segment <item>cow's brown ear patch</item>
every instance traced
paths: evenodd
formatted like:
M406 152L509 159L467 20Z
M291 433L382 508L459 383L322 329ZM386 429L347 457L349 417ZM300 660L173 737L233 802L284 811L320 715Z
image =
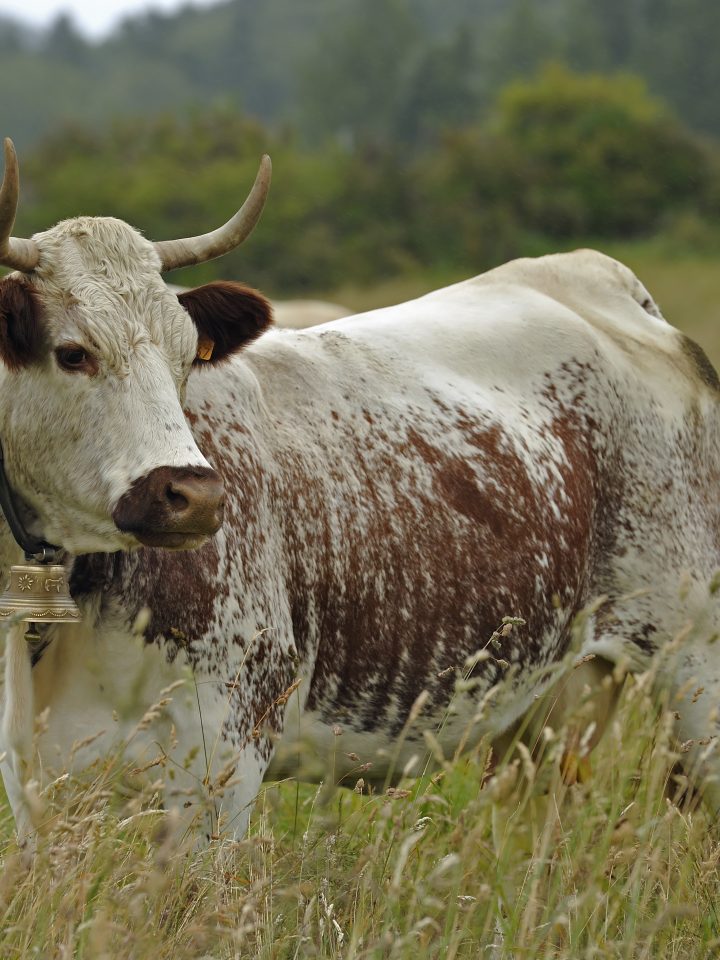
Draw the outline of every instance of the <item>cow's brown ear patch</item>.
M46 349L46 332L42 317L42 309L36 294L23 278L16 277L8 277L0 280L0 358L10 370L17 370L40 359Z
M242 284L229 281L216 281L178 295L178 300L194 321L198 330L199 348L195 364L216 363L238 351L261 335L272 324L272 309L267 300L258 292Z

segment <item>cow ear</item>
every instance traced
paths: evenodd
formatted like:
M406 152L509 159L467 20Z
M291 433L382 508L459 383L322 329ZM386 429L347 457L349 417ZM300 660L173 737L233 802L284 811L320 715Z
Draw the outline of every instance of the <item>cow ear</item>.
M272 309L267 300L256 291L239 283L228 281L213 282L178 295L178 300L192 318L198 330L198 354L196 364L219 362L238 351L261 335L272 324Z
M40 359L45 352L46 342L46 332L42 317L42 309L36 294L28 283L22 277L10 276L0 280L0 358L10 370L18 370Z

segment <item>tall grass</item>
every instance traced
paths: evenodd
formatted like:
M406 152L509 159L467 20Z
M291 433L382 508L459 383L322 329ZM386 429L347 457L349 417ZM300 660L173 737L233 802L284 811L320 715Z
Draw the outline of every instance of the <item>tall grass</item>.
M34 798L34 814L42 829L34 856L18 849L7 809L2 818L2 872L0 876L0 958L87 958L91 960L197 960L201 958L501 958L709 958L720 954L717 831L703 811L692 809L692 797L676 802L668 797L683 783L675 768L670 719L653 708L647 677L628 681L616 716L592 757L593 774L585 784L566 785L561 775L563 736L548 732L546 750L538 765L524 748L493 768L487 744L442 764L436 773L372 795L361 781L352 789L286 783L265 785L258 799L249 836L241 842L218 841L205 851L192 850L177 815L160 811L161 779L147 783L136 795L124 796L121 763L112 757L92 771L92 781L63 778Z

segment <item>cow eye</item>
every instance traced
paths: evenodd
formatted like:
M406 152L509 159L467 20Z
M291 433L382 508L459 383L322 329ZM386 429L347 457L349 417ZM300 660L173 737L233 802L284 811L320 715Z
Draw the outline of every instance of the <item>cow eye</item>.
M57 348L55 352L56 358L58 363L61 368L69 372L82 372L91 374L97 371L97 364L93 357L82 347L74 345L70 345Z

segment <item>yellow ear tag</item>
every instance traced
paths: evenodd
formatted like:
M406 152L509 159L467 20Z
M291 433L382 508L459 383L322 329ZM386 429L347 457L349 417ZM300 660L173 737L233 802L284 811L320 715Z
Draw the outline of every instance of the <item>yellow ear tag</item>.
M197 354L197 358L204 361L209 361L212 357L214 346L214 341L200 334L198 341Z

